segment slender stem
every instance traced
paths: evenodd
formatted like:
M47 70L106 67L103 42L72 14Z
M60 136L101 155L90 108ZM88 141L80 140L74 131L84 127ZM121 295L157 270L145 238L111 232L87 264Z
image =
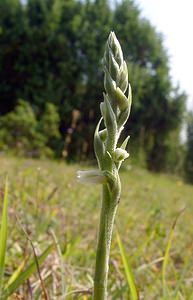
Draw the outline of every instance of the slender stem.
M128 157L128 154L125 150L128 138L122 145L120 150L117 146L118 139L125 123L129 116L131 103L131 94L130 92L128 99L124 94L128 86L128 73L126 63L123 59L123 54L119 43L114 33L111 32L107 42L103 61L105 74L104 85L105 89L104 100L101 105L101 112L107 134L105 139L100 133L103 133L99 129L101 121L97 125L95 133L94 142L95 153L98 161L100 172L106 176L105 180L109 183L103 185L103 190L102 203L98 236L98 241L96 257L93 300L107 300L107 285L110 250L114 219L121 192L121 184L118 172L121 164L124 159Z
M103 186L102 204L99 229L98 236L98 241L96 257L95 275L94 280L94 289L93 300L107 300L107 283L109 263L110 248L111 242L114 219L116 212L118 200L113 198L113 194L109 191L109 187L106 185Z

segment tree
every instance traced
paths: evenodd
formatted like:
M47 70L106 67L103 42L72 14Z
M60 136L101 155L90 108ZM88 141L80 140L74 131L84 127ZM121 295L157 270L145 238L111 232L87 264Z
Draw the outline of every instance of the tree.
M0 118L0 147L1 151L6 151L8 150L19 155L24 155L28 156L37 157L41 155L45 150L45 139L47 138L40 134L37 130L38 123L35 115L33 110L30 106L26 101L20 100L16 106L14 110L5 115Z
M93 150L92 139L94 130L99 114L99 104L101 100L101 92L103 88L103 72L101 66L101 60L103 56L104 48L104 41L106 40L111 29L112 19L112 12L107 0L97 0L93 1L85 1L83 6L82 17L81 30L78 29L78 34L77 38L78 42L77 61L77 65L79 65L79 75L77 83L77 93L73 107L81 112L81 116L72 136L72 141L69 153L70 152L74 156L80 146L80 140L82 145L82 153L81 157L84 158L93 157Z
M24 19L23 8L19 0L1 0L0 3L0 115L4 114L10 111L15 107L17 99L17 92L23 85L23 78L18 71L18 59L20 51L21 46L24 40L25 23Z
M23 100L19 100L14 110L5 115L0 117L0 151L10 151L19 155L23 155L33 157L48 156L52 157L56 155L53 154L61 154L62 149L58 149L61 142L61 137L59 131L59 123L60 119L56 107L51 103L46 103L45 110L39 120L37 116L29 103Z
M42 135L45 139L45 143L47 148L52 149L53 153L55 152L56 155L60 157L61 155L63 143L61 137L59 130L60 121L60 117L56 107L53 103L49 103L47 102L45 106L45 109L39 121L38 126L38 130Z
M115 30L126 55L133 92L133 103L130 121L126 129L132 136L132 143L136 149L143 149L148 167L153 170L160 170L167 169L167 152L171 150L169 140L173 130L179 132L184 108L185 95L173 86L169 73L168 58L167 53L163 46L162 37L149 22L141 17L139 9L132 0L124 0L112 8L109 0L28 0L24 3L17 0L1 0L0 5L0 112L1 116L15 109L19 99L24 99L29 103L39 121L46 110L46 103L52 103L57 109L60 118L59 127L61 135L69 141L68 146L69 159L93 157L93 147L91 142L95 126L99 116L99 104L103 87L103 73L100 65L104 50L104 43L111 29ZM62 141L61 136L59 142L51 147L61 148ZM74 122L74 116L78 113L79 118Z
M151 169L156 171L165 170L167 163L167 156L168 146L166 142L171 131L180 128L182 117L184 111L186 95L173 87L169 74L168 57L163 45L162 39L151 24L140 16L140 12L133 1L125 0L116 7L114 19L114 27L119 37L125 53L128 53L127 57L128 63L131 61L130 68L130 78L133 89L133 98L134 98L130 121L127 127L136 141L137 147L141 146L145 149L147 162L147 166Z
M191 112L190 111L188 115L187 126L187 139L186 146L185 163L184 165L185 169L185 176L186 180L190 183L193 183L193 113Z

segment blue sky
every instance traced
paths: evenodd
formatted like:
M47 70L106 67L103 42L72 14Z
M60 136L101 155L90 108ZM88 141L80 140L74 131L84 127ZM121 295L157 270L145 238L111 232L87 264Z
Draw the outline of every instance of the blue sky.
M158 31L162 33L164 37L164 45L168 52L170 60L171 75L174 82L179 83L181 88L188 94L188 108L193 110L193 0L182 0L184 1L176 0L136 0L136 2L139 6L141 10L143 16L150 20L152 24L156 27Z

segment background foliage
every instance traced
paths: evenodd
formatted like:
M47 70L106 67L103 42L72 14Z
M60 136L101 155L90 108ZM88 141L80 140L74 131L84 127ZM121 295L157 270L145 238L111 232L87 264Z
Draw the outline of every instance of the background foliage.
M63 293L70 299L79 292L78 297L84 293L85 299L89 299L92 286L92 268L95 244L96 227L100 202L98 201L99 191L97 186L91 189L86 186L78 185L74 178L75 171L83 167L79 165L69 165L56 161L36 160L20 158L17 156L43 157L64 157L69 160L93 159L92 139L94 129L99 117L99 109L103 88L103 73L101 65L105 42L110 30L115 30L123 48L125 57L128 64L133 93L133 103L131 116L124 132L131 135L131 158L155 171L174 171L179 173L184 168L187 181L193 183L193 114L187 116L187 142L185 146L181 142L181 127L184 121L186 96L178 87L174 86L169 75L168 55L163 46L163 40L161 36L149 22L141 17L140 12L134 1L124 0L112 8L107 0L29 0L25 1L13 0L0 0L0 194L0 209L2 209L4 180L5 173L9 174L10 181L9 196L10 202L8 230L9 237L5 264L6 282L19 266L21 272L33 256L33 251L21 228L22 224L34 242L38 253L42 253L52 240L53 233L56 233L58 247L61 253L54 251L41 268L46 288L52 300ZM192 215L193 206L192 201L193 187L172 176L150 173L135 166L124 166L121 175L123 186L122 198L117 223L127 253L127 257L135 276L140 295L144 298L161 299L193 298L192 283ZM113 238L109 287L110 295L116 299L128 297L129 291L116 239ZM15 297L30 297L41 298L41 285L36 271L28 282L20 287ZM167 268L163 273L163 267L171 229L175 231L169 253ZM16 158L5 155L1 152L10 152L17 154ZM171 223L180 215L176 227Z
M91 294L96 242L96 230L98 222L100 205L100 186L95 185L90 188L86 185L80 185L74 178L75 172L83 166L79 164L67 164L61 161L45 160L38 160L0 156L0 190L3 191L4 174L9 173L9 202L8 241L5 266L5 284L19 267L22 273L34 258L33 250L22 229L21 224L28 234L33 243L38 255L44 252L53 241L52 235L54 231L57 241L57 246L60 250L53 249L50 255L40 266L42 277L50 300L65 300L80 299L91 300ZM174 176L162 174L153 174L144 169L133 166L132 169L123 168L120 173L122 185L122 193L121 200L116 218L116 225L126 252L126 258L132 270L140 297L144 299L169 300L183 299L192 300L193 296L192 280L193 276L193 255L192 225L193 203L192 198L193 188ZM115 229L112 242L109 278L109 299L116 300L132 299L125 274L124 265L121 257ZM11 299L21 298L43 300L41 285L37 270L31 275L29 280L22 284L15 295ZM167 259L166 271L163 273L166 250L168 246L171 229L173 236ZM2 207L4 193L0 192L0 210ZM176 225L173 224L179 216Z
M185 172L187 181L191 183L193 182L193 113L191 112L190 112L187 117L187 139L185 159Z
M0 138L0 149L8 148L22 154L33 156L50 155L50 151L57 157L65 156L69 159L93 158L92 138L95 126L99 116L99 106L103 89L103 72L101 66L101 60L104 50L104 43L110 31L114 30L120 41L129 68L130 78L133 89L133 105L130 120L126 126L125 135L129 133L132 137L132 146L131 150L139 160L141 156L149 169L157 171L174 169L178 160L175 149L180 149L180 140L179 136L185 108L186 95L177 87L173 85L169 74L168 55L163 46L163 41L161 36L149 22L141 17L139 9L133 0L124 0L112 8L107 0L84 1L70 0L28 0L22 3L18 0L1 0L0 5ZM17 132L11 134L15 121L18 125ZM19 127L19 122L24 125Z

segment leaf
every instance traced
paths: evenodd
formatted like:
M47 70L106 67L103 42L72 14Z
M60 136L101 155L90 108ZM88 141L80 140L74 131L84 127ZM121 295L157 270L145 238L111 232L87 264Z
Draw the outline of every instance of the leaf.
M104 153L104 144L100 137L99 132L99 128L101 123L103 119L104 118L101 118L98 123L96 127L95 133L94 136L94 147L96 158L97 156L98 165L101 167L103 161Z
M104 97L105 111L106 112L104 120L107 130L109 134L115 135L117 131L117 122L115 114L113 110L113 108L112 108L107 96L104 94L103 93Z
M129 117L130 113L130 106L128 106L125 110L120 112L120 114L118 118L118 127L119 129L123 127Z
M11 284L6 287L2 294L1 300L5 300L16 291L19 287L21 285L37 270L37 264L35 258L34 258L29 266L21 273L18 276ZM52 243L37 259L39 264L43 263L52 250L54 246Z
M130 138L130 136L128 136L124 141L120 147L121 148L124 150L126 149L128 141Z
M165 251L163 263L162 268L162 277L163 295L164 299L168 299L168 291L166 281L166 273L169 260L170 256L170 251L172 244L173 239L174 237L174 233L177 221L181 214L182 214L184 210L185 209L181 210L175 219L170 230L169 234Z
M0 232L0 272L0 295L1 297L2 289L4 274L5 262L6 248L7 244L8 228L8 180L6 177L5 183L4 194L3 205L2 218Z
M118 230L116 233L117 241L119 248L123 264L126 276L126 277L131 294L132 300L139 300L138 292L137 289L134 278L132 271L127 258L126 255L125 250L119 235Z
M64 269L64 258L62 254L61 248L58 240L56 236L54 231L52 229L51 233L54 239L54 240L58 254L59 259L60 263L61 277L61 293L62 299L65 299L65 294L66 290L65 286Z
M26 262L27 259L25 258L15 271L13 273L10 277L7 283L6 284L6 289L7 287L8 286L15 281L15 280L23 270L25 266Z
M106 151L107 149L110 153L115 147L116 141L115 137L117 136L117 122L115 114L112 108L107 96L104 93L104 97L105 109L106 113L104 121L107 129L108 135L106 143Z

